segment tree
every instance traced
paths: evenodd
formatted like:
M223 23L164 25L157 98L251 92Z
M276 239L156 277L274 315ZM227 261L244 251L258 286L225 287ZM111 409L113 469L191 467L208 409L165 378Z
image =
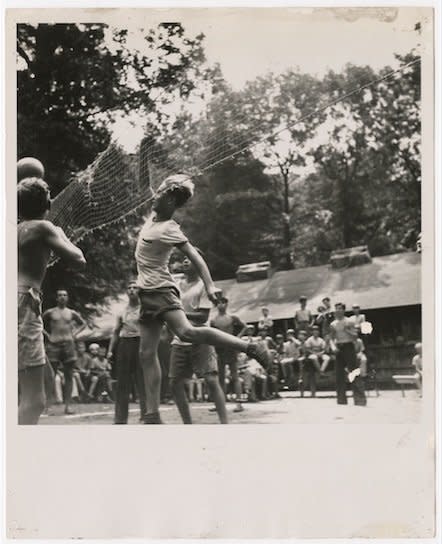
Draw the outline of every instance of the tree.
M419 165L420 160L418 146L420 130L419 119L419 79L413 69L408 76L403 71L395 78L390 78L348 98L329 109L322 130L322 140L313 152L320 177L331 181L330 205L334 215L333 222L340 231L341 248L367 243L373 254L384 254L403 250L414 245L410 231L417 236L419 229L420 206ZM333 97L337 97L378 78L371 68L348 65L342 74L328 73L324 80L324 92ZM391 73L391 68L384 68L380 75ZM408 173L403 169L408 165Z
M291 70L289 70L278 76L271 74L258 78L247 85L242 94L244 116L248 118L249 130L260 145L253 145L253 152L267 167L267 172L273 174L274 190L278 197L278 209L283 236L283 245L282 249L285 268L294 268L294 238L296 234L296 203L293 199L293 188L297 178L309 164L308 142L313 136L320 119L320 115L311 115L306 123L300 120L317 109L320 102L320 82L314 77Z
M19 24L17 30L17 54L19 61L17 76L18 122L18 156L37 156L45 166L47 179L53 197L70 182L73 174L86 168L109 143L112 124L119 116L136 111L147 119L154 119L159 124L166 122L167 113L162 106L172 97L189 95L194 87L194 81L204 70L203 36L189 37L179 23L168 23L142 32L141 46L134 48L127 30L112 29L103 24ZM59 286L65 286L71 294L72 301L87 314L94 310L91 305L103 302L107 297L121 292L128 278L133 274L134 256L134 242L142 211L125 220L92 233L81 240L81 246L89 263L85 274L72 274L60 261L49 269L44 286L44 304L52 304L54 291Z
M35 155L45 164L47 178L54 197L70 180L73 173L84 169L109 142L110 134L109 126L118 114L136 111L160 115L158 104L167 99L167 94L177 88L180 94L185 95L191 91L193 83L187 75L190 68L195 71L204 58L201 35L192 40L185 35L183 27L177 23L167 23L146 32L141 51L127 45L128 34L126 30L110 29L106 24L41 24L35 25L19 24L17 28L17 54L21 62L17 74L18 136L18 156Z

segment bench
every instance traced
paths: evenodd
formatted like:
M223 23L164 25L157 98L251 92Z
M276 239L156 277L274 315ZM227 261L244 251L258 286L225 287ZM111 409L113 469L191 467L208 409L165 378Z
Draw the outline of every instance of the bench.
M414 385L418 388L418 382L419 378L415 375L407 374L409 375L393 375L393 379L397 384L401 386L401 388L402 396L405 397L405 391L404 386L407 385Z

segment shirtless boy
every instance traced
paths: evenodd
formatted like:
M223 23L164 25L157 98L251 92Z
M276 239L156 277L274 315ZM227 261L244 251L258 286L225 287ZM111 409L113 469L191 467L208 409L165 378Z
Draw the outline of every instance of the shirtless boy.
M37 424L45 405L44 378L44 371L46 359L44 346L43 323L41 312L41 287L46 271L51 252L65 260L73 267L83 268L86 264L82 251L69 241L62 229L45 220L50 207L50 197L48 185L41 178L25 178L18 184L17 189L19 223L17 228L18 234L18 375L20 394L18 413L19 424Z
M62 365L65 382L65 392L64 396L65 406L65 414L69 415L75 413L70 407L72 397L73 377L73 373L77 358L75 342L77 336L87 325L78 313L67 306L69 298L66 289L58 289L56 293L57 306L46 310L43 315L43 320L48 341L46 346L47 354L51 364L56 372Z

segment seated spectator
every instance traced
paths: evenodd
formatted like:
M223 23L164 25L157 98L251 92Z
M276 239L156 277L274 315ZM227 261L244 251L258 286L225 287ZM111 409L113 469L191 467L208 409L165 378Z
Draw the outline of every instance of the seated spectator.
M255 336L255 326L252 324L247 324L246 327L245 331L245 335L240 338L244 340L250 342L254 342L258 339Z
M280 358L280 365L285 386L292 390L295 388L295 365L300 355L299 347L300 343L296 338L294 329L289 329L287 332L287 341L283 343L283 349Z
M92 358L91 369L91 382L88 395L94 399L97 389L100 400L106 401L108 399L113 400L112 383L111 370L113 369L106 356L106 347L98 346L98 355Z
M422 344L418 342L415 346L416 355L413 357L412 364L416 371L415 378L416 376L416 381L419 391L421 398L422 396L423 370L422 355Z
M77 359L73 371L73 380L77 387L81 398L84 400L88 400L88 393L87 393L90 383L90 373L92 358L87 352L85 342L79 341L76 346L77 350Z
M325 371L330 361L330 357L326 353L326 343L324 339L319 336L320 330L318 325L314 325L312 329L312 335L306 340L304 345L306 353L308 360L312 362L313 366L321 373Z
M262 314L260 319L258 323L258 332L265 331L267 335L272 335L273 333L273 318L270 316L268 307L263 306L261 310Z
M268 397L268 377L266 372L264 368L254 359L248 359L248 369L251 375L254 379L255 392L256 396L259 400L266 400Z
M246 396L247 402L257 402L256 374L252 364L250 364L252 360L247 357L245 353L238 353L238 369L239 375L243 382L244 392Z

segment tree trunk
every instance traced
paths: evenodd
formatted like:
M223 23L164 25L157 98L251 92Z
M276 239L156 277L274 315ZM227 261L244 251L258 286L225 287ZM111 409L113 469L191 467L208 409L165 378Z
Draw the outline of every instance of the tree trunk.
M283 243L285 250L285 265L286 269L293 269L294 266L291 248L292 248L292 239L290 225L290 221L289 188L289 175L288 170L283 170L282 173L284 187L283 198Z

